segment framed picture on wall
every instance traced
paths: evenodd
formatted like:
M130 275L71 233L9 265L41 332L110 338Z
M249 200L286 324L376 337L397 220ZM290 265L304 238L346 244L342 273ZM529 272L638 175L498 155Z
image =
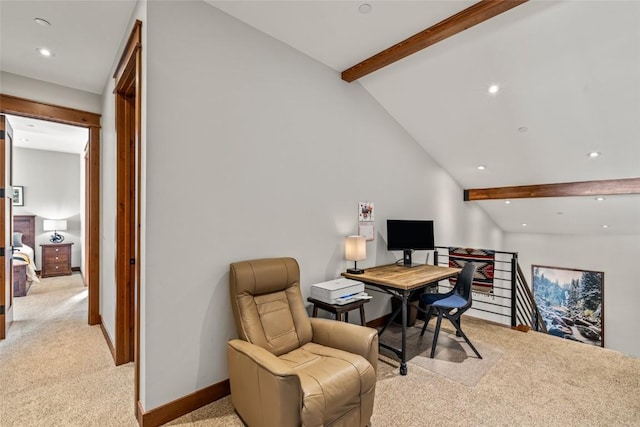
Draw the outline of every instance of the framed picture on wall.
M24 206L24 187L22 186L13 186L13 206Z
M567 268L532 265L532 281L534 298L547 328L549 334L571 340L604 347L604 306L603 302L604 292L604 272Z

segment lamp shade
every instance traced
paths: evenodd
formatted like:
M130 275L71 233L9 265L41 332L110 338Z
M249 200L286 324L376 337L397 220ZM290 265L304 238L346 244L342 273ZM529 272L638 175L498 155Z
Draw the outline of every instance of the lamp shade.
M67 230L67 221L65 220L43 220L43 230L46 231L62 231Z
M365 237L357 235L352 236L347 236L345 239L345 259L352 261L360 261L366 259L366 241Z

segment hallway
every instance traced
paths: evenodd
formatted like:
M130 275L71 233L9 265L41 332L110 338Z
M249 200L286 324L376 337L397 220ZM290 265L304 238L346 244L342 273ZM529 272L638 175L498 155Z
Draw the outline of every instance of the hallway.
M9 331L8 339L0 342L0 426L6 427L15 426L138 426L134 414L134 363L116 367L99 326L88 326L87 321L87 289L83 285L81 275L76 273L70 276L41 279L40 283L34 282L27 296L14 299L14 322Z

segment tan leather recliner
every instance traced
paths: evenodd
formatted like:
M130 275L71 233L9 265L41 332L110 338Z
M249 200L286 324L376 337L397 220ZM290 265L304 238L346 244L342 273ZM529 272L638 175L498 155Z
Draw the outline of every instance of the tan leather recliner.
M266 426L281 427L306 426L368 426L373 411L378 351L378 335L374 329L327 319L309 318L305 309L300 289L298 264L294 258L272 258L232 263L230 267L230 296L239 339L229 340L227 350L232 402L239 416L250 427Z

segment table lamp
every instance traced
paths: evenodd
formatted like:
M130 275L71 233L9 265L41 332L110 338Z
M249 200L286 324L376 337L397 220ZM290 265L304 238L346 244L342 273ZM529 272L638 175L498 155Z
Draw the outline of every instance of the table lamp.
M365 237L357 235L347 236L345 239L345 258L350 261L354 261L354 269L347 269L347 273L354 274L360 274L364 273L364 269L357 269L357 261L366 260L366 241Z
M57 233L58 230L62 231L67 230L67 220L43 220L43 231L54 231L49 240L52 243L62 243L65 237Z

